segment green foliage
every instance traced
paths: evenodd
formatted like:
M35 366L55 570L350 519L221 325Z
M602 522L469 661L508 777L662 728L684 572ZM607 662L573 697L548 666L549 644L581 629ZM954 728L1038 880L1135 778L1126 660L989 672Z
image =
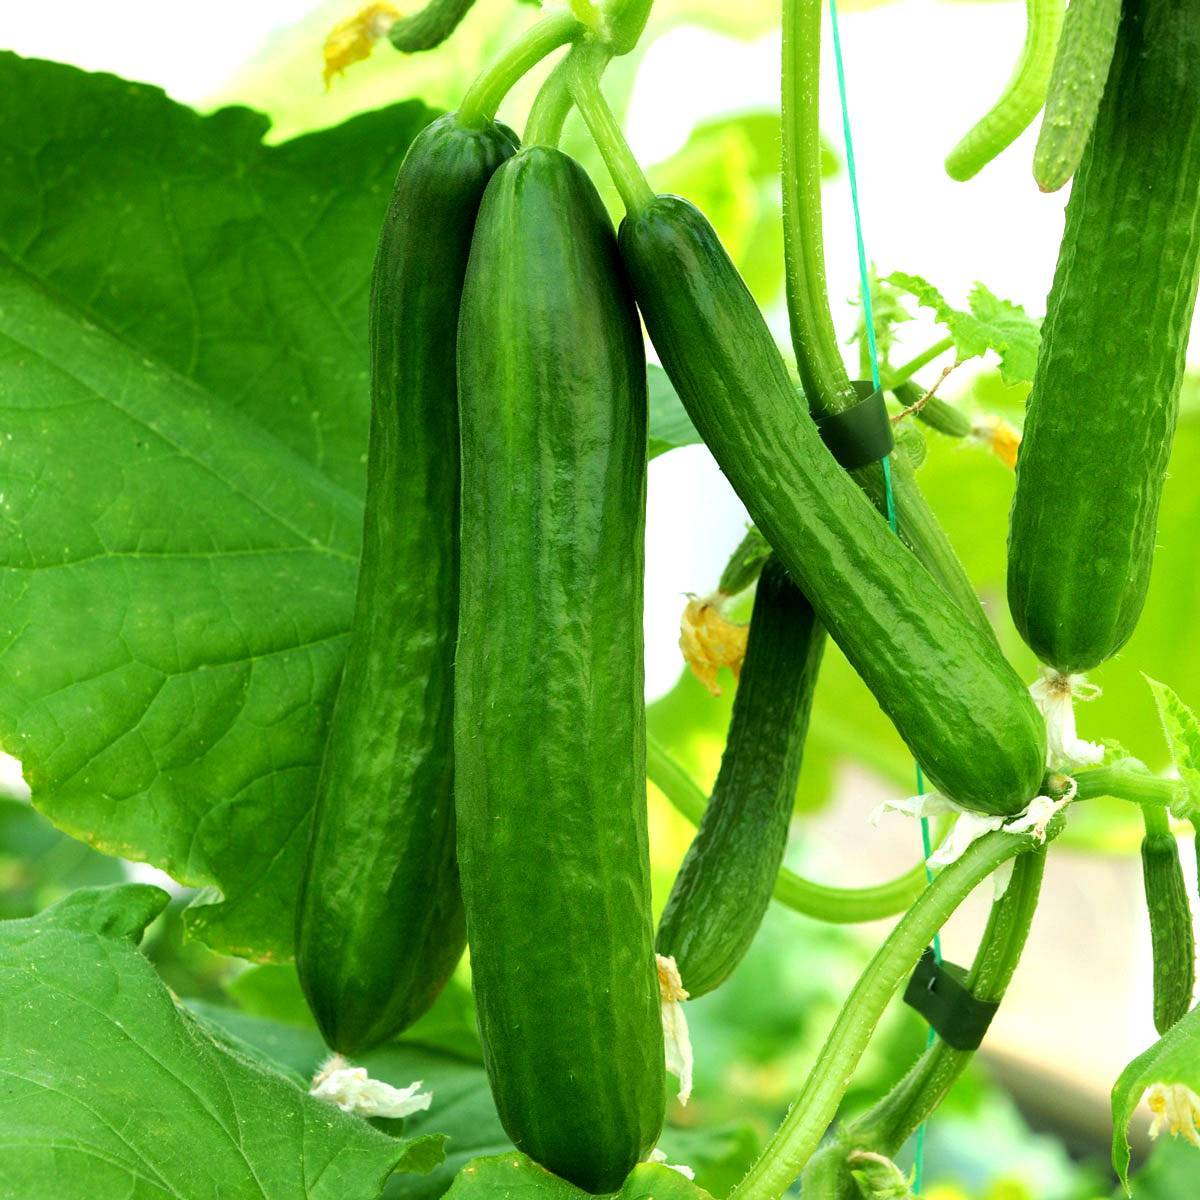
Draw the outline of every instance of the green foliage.
M176 1002L135 946L145 928L167 901L164 892L142 884L106 889L81 889L35 918L0 923L0 1005L6 1016L0 1032L0 1072L5 1080L4 1164L0 1193L15 1200L124 1200L134 1194L186 1195L201 1200L251 1193L273 1200L372 1200L393 1170L426 1172L442 1160L441 1137L393 1139L305 1094L288 1078L215 1041Z
M935 286L919 276L895 271L883 281L915 297L922 306L932 309L938 322L945 326L953 338L959 362L984 355L989 349L999 356L1001 377L1006 384L1032 381L1040 336L1038 323L1029 317L1021 306L998 298L983 283L976 283L968 298L968 310L959 310L950 305Z
M99 853L88 846L57 831L25 801L0 796L0 919L28 917L74 888L112 884L123 880L124 873L118 860Z
M702 439L692 423L665 371L655 364L647 364L649 422L647 457L652 459L677 447L701 443Z
M1120 1075L1112 1090L1113 1133L1112 1162L1122 1182L1128 1185L1130 1150L1127 1130L1135 1107L1150 1088L1155 1090L1166 1110L1162 1112L1163 1132L1182 1136L1193 1143L1200 1134L1200 1008L1196 1008L1178 1021L1164 1036L1131 1062ZM1155 1097L1152 1093L1150 1106L1156 1107Z
M0 665L0 744L21 759L37 805L62 827L111 853L152 861L186 883L217 885L224 899L193 911L192 926L216 947L250 956L281 957L289 952L293 895L326 717L349 623L358 545L365 418L365 293L375 238L394 166L429 112L418 103L400 105L287 147L263 148L264 119L240 109L201 118L152 89L7 55L0 58L12 186L0 197L0 373L13 400L0 453L6 520L0 526L0 588L4 650ZM36 236L50 213L55 237ZM160 147L149 170L147 144Z
M513 1152L494 1157L475 1160L459 1174L447 1195L452 1200L586 1200L589 1194L554 1176L524 1155ZM709 1196L681 1174L661 1164L644 1163L635 1167L615 1196L620 1200L703 1200Z
M1200 817L1200 721L1194 713L1171 688L1147 676L1146 681L1151 689L1173 764L1186 787L1187 802L1173 807L1175 815L1181 818Z

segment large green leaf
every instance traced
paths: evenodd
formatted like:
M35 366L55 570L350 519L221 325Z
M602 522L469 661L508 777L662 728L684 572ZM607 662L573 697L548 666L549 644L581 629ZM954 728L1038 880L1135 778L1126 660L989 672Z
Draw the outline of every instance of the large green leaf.
M402 1088L420 1079L423 1091L432 1094L430 1108L400 1121L381 1122L381 1127L409 1138L434 1135L446 1138L446 1158L427 1174L395 1176L384 1192L385 1200L431 1200L446 1190L455 1172L473 1157L511 1149L511 1145L499 1122L482 1065L476 1061L406 1040L385 1045L355 1058L355 1064L364 1067L372 1077ZM195 1005L196 1010L208 1026L217 1029L257 1059L300 1080L309 1080L329 1053L315 1029L292 1026L213 1005Z
M279 959L290 953L291 909L325 723L349 625L358 548L366 418L366 299L375 237L395 167L428 112L420 103L403 104L285 146L263 147L264 118L241 109L202 118L151 88L0 54L0 152L10 186L0 190L0 383L7 398L0 464L0 747L20 758L35 801L60 827L112 853L153 862L184 882L218 888L193 915L193 927L217 949Z
M180 1197L203 1200L245 1196L271 1200L373 1200L394 1170L426 1172L442 1160L441 1138L394 1139L310 1096L283 1075L214 1040L175 1001L135 944L167 899L165 892L140 884L115 888L78 891L37 917L0 924L0 1089L5 1114L0 1139L0 1199L5 1200L120 1200Z
M409 141L435 114L418 101L396 104L287 145L264 147L267 117L240 107L203 116L170 100L159 89L0 52L0 244L0 271L19 267L76 316L108 330L134 353L187 378L257 422L335 482L357 493L362 486L367 408L365 337L370 264L392 181Z

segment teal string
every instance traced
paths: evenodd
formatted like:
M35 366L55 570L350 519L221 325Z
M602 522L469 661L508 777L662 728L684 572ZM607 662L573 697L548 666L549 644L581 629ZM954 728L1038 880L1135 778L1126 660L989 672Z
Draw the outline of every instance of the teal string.
M880 388L880 376L868 266L859 200L857 176L836 0L829 0L830 19L842 119L843 136L856 236L860 291L873 387ZM921 1194L923 1185L926 1124L922 1123L915 1133L913 1194ZM898 533L898 523L894 497L890 457L885 456L882 461L888 523L894 533ZM927 882L932 876L927 860L932 852L931 838L928 818L921 818L921 832ZM917 795L924 794L924 781L920 763L915 763ZM935 935L933 947L936 961L940 964L942 960L940 935ZM926 1046L932 1046L936 1036L931 1026L927 1031Z

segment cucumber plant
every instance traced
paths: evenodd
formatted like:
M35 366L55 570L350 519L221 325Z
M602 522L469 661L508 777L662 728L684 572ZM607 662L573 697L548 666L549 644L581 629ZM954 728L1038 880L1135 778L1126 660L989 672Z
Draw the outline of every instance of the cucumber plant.
M1048 853L1081 804L1109 796L1139 812L1158 1042L1121 1077L1167 1066L1113 1106L1121 1121L1142 1092L1186 1136L1200 1129L1200 1068L1182 1059L1196 1037L1193 913L1175 839L1183 821L1200 828L1200 720L1165 686L1150 682L1179 778L1160 777L1115 745L1081 742L1069 702L1078 678L1126 645L1144 604L1200 269L1200 0L1074 0L1051 74L1062 5L1032 0L1023 60L1000 102L950 155L950 174L965 179L1012 141L1050 94L1034 171L1043 187L1075 179L1035 372L1032 321L982 288L993 327L1019 318L1032 382L1010 523L1007 594L1018 631L1052 674L1025 686L917 481L926 443L910 422L893 442L883 389L929 428L962 441L979 427L913 376L962 345L976 308L901 369L877 350L866 249L861 249L865 389L849 376L828 303L820 195L821 0L782 0L781 171L784 276L795 373L714 227L695 203L652 190L602 90L605 71L643 37L651 0L579 0L545 15L493 58L448 115L420 115L380 231L369 299L370 420L360 555L318 542L309 523L287 530L328 558L311 591L358 565L350 635L329 634L337 695L320 742L268 760L271 776L321 760L291 906L284 844L252 899L294 917L295 972L318 1031L287 1033L207 1004L194 1019L159 986L146 1003L146 1038L124 1015L149 969L129 944L158 910L153 888L73 895L52 914L0 931L18 949L0 975L15 1000L0 1032L0 1070L27 1158L10 1177L31 1197L77 1149L139 1193L152 1174L119 1174L163 1130L141 1122L121 1081L55 1071L66 1022L55 1014L38 1045L7 1045L49 988L78 1022L183 1095L189 1118L161 1122L173 1137L214 1126L238 1181L199 1179L175 1141L161 1178L170 1194L377 1195L394 1168L429 1169L442 1151L438 1138L397 1136L400 1119L446 1134L438 1096L385 1085L347 1058L432 1064L447 1043L495 1102L477 1128L527 1154L465 1164L452 1192L704 1196L660 1166L671 1073L684 1103L694 1084L686 1005L727 982L754 943L771 901L828 924L897 917L845 999L794 1103L729 1194L735 1200L778 1200L797 1182L815 1200L911 1192L893 1159L961 1078L1015 975L1046 883ZM718 608L755 589L744 660L711 796L647 729L642 626L650 411L645 334L675 392L669 426L705 443L754 520L717 584ZM806 744L820 738L826 631L913 754L915 796L882 807L950 818L915 869L885 883L851 888L809 880L783 864ZM46 420L91 388L136 429L138 460L159 426L127 401L127 345L89 325L86 362L57 370L59 295L29 285L0 270L3 329L33 303L39 318L7 357L35 380L10 409ZM885 1094L837 1125L851 1080L897 992L931 1023L927 1048ZM295 469L298 491L318 473L226 417L251 446L208 458L219 425L187 391L184 418L163 423L181 454L250 500L261 455ZM37 469L13 473L19 554L0 718L30 690L21 591L53 539L41 528ZM337 72L385 29L399 52L426 50L453 35L471 0L437 0L405 19L376 4L343 26L326 68ZM646 781L697 827L654 930ZM990 915L968 970L941 959L940 930L981 884L993 889ZM191 767L208 752L212 722L200 719L166 739L152 722L117 743ZM249 1052L252 1040L328 1050L306 1096ZM558 146L576 108L625 209L617 231L588 170ZM457 968L468 948L475 1033L420 1021ZM556 50L520 140L496 116L511 88ZM118 795L105 764L58 781L68 810L74 787ZM324 477L312 513L359 515ZM278 972L235 985L280 1007ZM41 700L34 723L61 749L54 708ZM258 498L275 562L279 506ZM297 1162L276 1163L269 1152L298 1128ZM22 209L21 238L58 247ZM247 1119L245 1088L259 1087L271 1106ZM84 524L111 531L109 492ZM36 786L52 769L30 757Z

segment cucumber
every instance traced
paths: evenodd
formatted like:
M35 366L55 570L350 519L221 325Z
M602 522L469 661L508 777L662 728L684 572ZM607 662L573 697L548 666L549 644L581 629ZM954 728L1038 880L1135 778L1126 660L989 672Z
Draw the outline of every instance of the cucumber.
M783 857L825 635L810 606L774 556L763 567L755 597L746 656L734 701L728 736L714 790L674 884L657 930L657 952L674 957L684 985L692 999L714 989L727 978L748 950L770 902Z
M1175 428L1184 358L1200 272L1200 0L1128 0L1121 23L1109 81L1071 196L1019 453L1009 536L1008 600L1018 630L1041 660L1064 673L1090 670L1118 652L1132 634L1142 610L1150 578L1159 503Z
M1153 965L1153 1002L1155 1027L1161 1036L1190 1010L1195 980L1195 953L1192 917L1176 841L1170 832L1148 832L1141 844L1144 887L1152 941Z
M396 20L389 30L388 37L394 47L406 54L431 50L445 42L454 32L474 4L474 0L426 0L424 7Z
M495 126L470 132L445 115L415 138L400 168L378 245L370 302L371 416L363 547L350 645L328 735L296 917L296 966L309 1005L328 1044L344 1054L356 1054L405 1028L429 1007L461 957L466 937L455 859L452 772L452 680L457 594L458 427L455 382L455 335L461 289L476 211L493 170L515 150L511 135Z
M460 862L479 1024L487 1069L502 1124L517 1146L557 1174L592 1192L613 1191L658 1138L664 1110L664 1049L651 917L646 819L642 623L647 421L646 376L641 334L607 214L583 168L557 150L532 146L503 165L488 187L475 234L463 297L459 341L463 508L460 625L456 673L455 735Z
M1072 0L1067 10L1048 88L1043 118L1035 150L1033 167L1035 179L1042 191L1057 191L1073 176L1078 167L1094 124L1109 72L1121 13L1121 0Z
M1036 117L1045 100L1064 17L1063 0L1026 0L1026 34L1019 59L1001 95L993 106L962 138L948 154L944 164L948 175L958 181L967 181L1012 143Z
M621 225L620 245L649 334L686 409L754 520L937 788L965 807L1000 815L1018 812L1035 796L1045 768L1045 728L1026 690L993 641L945 593L825 448L761 315L707 220L695 207L678 197L658 196L632 210Z

